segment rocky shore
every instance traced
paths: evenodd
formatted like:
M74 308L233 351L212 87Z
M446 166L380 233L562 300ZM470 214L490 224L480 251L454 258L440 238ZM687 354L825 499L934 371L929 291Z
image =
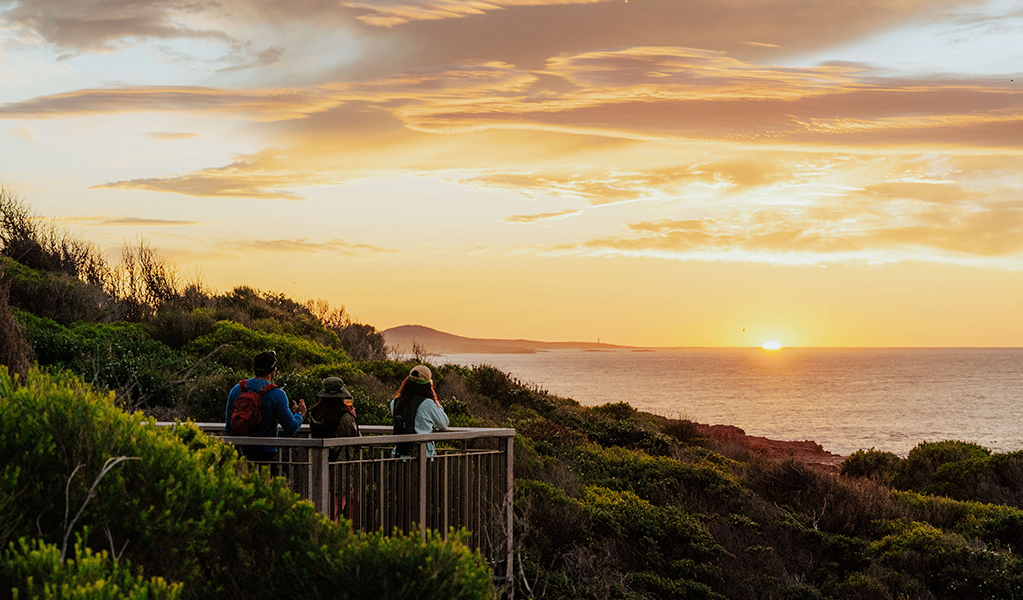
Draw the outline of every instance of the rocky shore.
M819 444L810 440L798 441L780 441L757 436L749 436L739 427L728 425L713 425L697 424L700 434L714 440L724 446L739 446L754 454L774 459L793 459L807 465L837 472L845 457L827 451Z

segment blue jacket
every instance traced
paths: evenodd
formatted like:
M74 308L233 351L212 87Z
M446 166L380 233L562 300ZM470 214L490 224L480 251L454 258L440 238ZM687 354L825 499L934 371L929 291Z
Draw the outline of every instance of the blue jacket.
M289 400L285 392L279 388L275 388L263 395L261 437L278 437L278 424L280 425L285 435L291 438L299 429L303 420L302 414L292 413ZM226 413L225 432L230 436L230 420L234 404L241 392L240 386L236 384L230 392L227 400ZM247 388L258 392L270 382L261 378L251 378L247 380ZM276 451L277 447L269 446L263 446L264 451Z
M414 423L414 427L416 434L428 434L437 431L443 431L448 427L449 420L442 407L438 406L436 402L429 398L420 404L417 410ZM435 446L434 442L427 442L427 455L432 457L435 453ZM390 407L393 416L396 399L392 399Z

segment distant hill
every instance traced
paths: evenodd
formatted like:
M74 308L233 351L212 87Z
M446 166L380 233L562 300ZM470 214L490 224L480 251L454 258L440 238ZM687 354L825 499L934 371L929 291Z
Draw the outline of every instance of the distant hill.
M410 351L415 342L427 352L437 354L479 353L494 354L519 354L558 349L577 349L592 350L622 348L629 348L625 346L588 342L548 342L518 339L490 339L470 338L447 333L419 325L404 325L385 330L381 332L388 347L393 348L397 347L406 352Z

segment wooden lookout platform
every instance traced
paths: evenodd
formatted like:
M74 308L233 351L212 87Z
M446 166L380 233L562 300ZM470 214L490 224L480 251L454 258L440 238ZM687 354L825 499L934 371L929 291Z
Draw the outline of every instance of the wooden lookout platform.
M292 490L310 500L318 511L333 518L339 515L351 521L353 530L368 532L378 531L407 533L418 530L425 541L427 529L437 531L446 538L450 530L463 528L471 533L467 545L480 551L490 565L497 583L510 582L513 574L512 542L513 452L514 429L452 427L445 431L426 435L393 435L390 426L360 426L363 438L311 438L306 424L295 437L261 438L223 436L224 424L199 423L201 429L236 445L271 445L279 448L278 462L268 464L273 473L286 478ZM411 457L393 457L392 450L397 442L412 442L415 448ZM427 441L436 443L436 455L428 457L426 451Z

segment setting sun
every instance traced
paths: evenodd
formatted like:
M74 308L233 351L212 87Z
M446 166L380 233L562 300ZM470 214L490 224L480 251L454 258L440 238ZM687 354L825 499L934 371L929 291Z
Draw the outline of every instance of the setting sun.
M781 344L775 341L770 341L763 344L763 349L772 351L781 349L782 348Z

